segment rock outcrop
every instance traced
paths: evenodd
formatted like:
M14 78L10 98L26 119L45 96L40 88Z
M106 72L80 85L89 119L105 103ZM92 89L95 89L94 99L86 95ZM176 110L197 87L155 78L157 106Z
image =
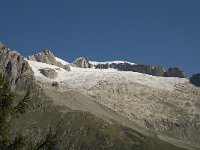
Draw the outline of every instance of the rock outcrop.
M200 87L200 73L192 75L192 77L190 77L190 83L194 84L196 86Z
M52 65L54 65L62 68L68 71L70 71L70 66L66 64L65 65L58 61L57 61L55 56L50 50L46 49L42 51L42 52L35 55L29 56L26 58L29 60L36 61L49 64Z
M187 77L183 71L179 68L175 67L176 68L170 68L166 71L164 76L169 77L176 77L183 78L187 78Z
M123 63L104 63L106 64L102 63L104 64L99 63L99 64L93 66L97 69L106 69L111 68L116 69L122 71L130 71L131 69L131 64L125 62Z
M122 71L130 71L142 73L151 75L155 76L172 77L187 78L187 77L184 72L180 69L175 67L176 68L170 68L166 71L163 67L157 66L148 65L140 64L132 64L126 62L122 63L105 63L102 64L100 63L93 66L97 69L106 69L111 68L116 69Z
M81 57L76 59L75 59L73 63L72 64L77 67L84 68L91 68L92 65L90 64L88 59L83 57Z
M32 82L35 80L34 73L28 63L24 58L24 57L19 54L18 52L9 50L3 47L1 47L0 50L0 72L7 76L11 79L11 83L19 87L27 88L31 86L32 86Z
M5 45L0 41L0 49L5 49Z
M131 71L136 72L143 73L155 76L164 76L165 69L164 68L159 66L155 66L147 65L140 64L138 65L132 65L131 68L130 72Z
M59 75L58 74L54 69L48 68L43 68L45 69L40 69L40 72L45 76L48 78L54 79L55 78Z
M136 72L143 73L155 76L164 76L165 71L164 68L163 68L159 66L144 65L142 64L135 65L125 62L123 63L114 63L98 64L94 66L97 69L106 69L111 68L116 69L122 71L131 71Z

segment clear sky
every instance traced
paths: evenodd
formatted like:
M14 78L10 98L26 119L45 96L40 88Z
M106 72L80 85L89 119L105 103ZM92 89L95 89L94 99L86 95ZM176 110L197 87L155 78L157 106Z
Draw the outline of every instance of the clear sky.
M69 61L81 56L87 57L91 60L101 61L112 60L125 60L137 63L157 65L168 67L172 67L176 66L182 68L189 76L193 73L200 72L200 0L0 0L0 41L4 42L7 47L17 50L25 56L36 53L45 48L51 49L57 56Z

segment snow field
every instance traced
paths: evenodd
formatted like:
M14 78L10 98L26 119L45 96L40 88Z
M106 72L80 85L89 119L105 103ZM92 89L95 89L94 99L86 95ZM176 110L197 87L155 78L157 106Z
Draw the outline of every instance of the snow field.
M27 60L29 64L34 72L36 79L43 82L52 82L56 81L66 85L70 88L78 90L87 90L98 84L98 82L102 81L106 81L109 83L136 83L147 86L155 88L163 89L168 90L173 90L176 84L188 82L188 79L183 78L169 77L161 77L153 76L136 72L126 71L120 71L113 69L104 69L84 68L80 68L71 66L71 71L68 71L56 66L44 63ZM44 76L40 73L39 69L43 69L44 68L50 68L55 70L58 74L58 75L55 79L51 79ZM63 64L69 64L69 63L59 58L55 58ZM99 62L94 62L97 63Z

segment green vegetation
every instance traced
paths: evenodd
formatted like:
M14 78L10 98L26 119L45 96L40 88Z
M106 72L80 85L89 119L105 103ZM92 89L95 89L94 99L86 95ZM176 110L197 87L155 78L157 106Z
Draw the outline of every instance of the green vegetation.
M15 95L15 94L11 89L10 83L8 78L2 75L0 75L0 149L3 150L19 150L26 149L29 147L27 139L19 133L15 136L10 136L9 132L11 131L10 124L13 118L18 118L25 113L28 107L30 100L30 93L31 92L27 91L24 97L16 104L14 103ZM34 150L45 149L52 149L56 142L55 139L56 138L56 134L52 133L51 129L43 141L38 142L35 147L31 148Z
M14 124L13 129L17 130L17 129L25 135L29 135L32 143L35 143L43 137L43 135L47 133L49 128L56 130L59 138L57 144L56 142L55 148L62 150L68 149L69 150L105 150L167 150L183 150L183 148L180 148L156 138L145 136L129 128L127 128L118 124L111 124L89 113L80 111L69 111L65 114L57 112L45 111L39 112L29 112L23 115L24 118L16 119L13 124ZM23 124L23 127L20 126Z
M18 117L22 114L25 113L28 103L30 100L30 94L28 91L24 97L18 104L14 105L14 94L11 90L10 84L8 79L2 75L0 75L0 145L1 149L6 149L4 150L11 149L21 149L25 144L25 138L20 135L16 136L17 137L11 138L9 135L9 127L10 120L14 117Z

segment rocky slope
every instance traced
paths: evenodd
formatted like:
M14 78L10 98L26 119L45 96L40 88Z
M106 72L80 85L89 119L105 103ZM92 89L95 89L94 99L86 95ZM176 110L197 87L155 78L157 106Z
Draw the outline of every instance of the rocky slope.
M177 68L166 70L146 65L142 66L152 73L154 77L145 72L139 73L132 70L123 70L128 66L136 64L125 62L117 62L95 63L84 58L80 58L71 64L60 59L54 56L52 52L46 50L38 54L25 58L15 51L11 51L3 45L0 50L0 62L1 66L0 70L2 73L10 76L13 83L16 87L17 94L21 95L20 87L25 89L29 88L33 91L32 96L33 102L30 106L29 112L20 119L13 122L13 135L19 131L26 135L31 135L33 143L42 138L42 134L47 131L49 127L59 131L60 142L57 146L58 149L123 149L146 149L150 150L171 149L198 149L200 141L200 106L200 89L190 84L188 79L182 78L184 73ZM100 64L108 64L107 69L95 67ZM165 76L174 76L175 73L177 77L162 77ZM71 69L65 69L65 64Z

